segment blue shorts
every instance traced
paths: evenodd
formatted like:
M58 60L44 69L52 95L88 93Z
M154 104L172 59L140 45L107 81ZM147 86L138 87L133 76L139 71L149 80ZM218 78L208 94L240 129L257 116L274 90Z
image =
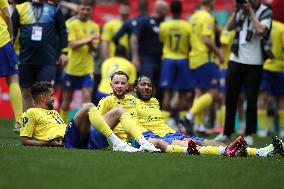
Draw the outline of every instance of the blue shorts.
M174 90L183 91L181 90L188 91L193 90L194 86L193 85L193 80L191 71L189 67L188 59L182 59L178 60L170 59L164 59L163 62L161 72L160 87L172 90Z
M83 88L93 88L94 84L93 74L89 74L84 76L73 76L65 73L63 79L63 84L62 86L63 90L79 90Z
M219 92L221 93L225 93L226 89L226 83L227 69L223 69L219 71Z
M12 42L11 41L7 43L7 44L0 48L0 77L4 77L9 76L14 74L18 74L18 68L17 64L18 62L18 58L14 50Z
M270 95L278 97L279 96L284 95L284 73L282 72L272 72L265 70L264 70L262 75L262 79L260 87L260 91L267 91Z
M190 139L198 141L203 141L206 139L202 138L199 138L199 137L183 135L183 134L179 132L171 133L168 134L163 137L160 136L155 134L151 131L147 131L143 133L142 134L146 140L151 139L160 139L165 141L170 144L175 140L182 140L187 138ZM133 146L133 147L138 148L141 146L139 144L136 140Z
M73 119L68 123L66 130L64 140L63 140L65 149L66 148L71 148L90 149L100 149L104 148L108 146L107 138L98 131L92 127L90 125L90 132L89 137L85 139L81 139L80 136L78 128Z
M200 138L195 136L191 136L183 135L183 134L179 132L174 132L176 133L170 133L164 136L163 139L164 140L170 144L175 140L191 139L194 140L198 141L202 141L206 140L204 138Z
M211 63L207 63L197 68L192 70L193 74L195 88L206 89L214 88L218 88L219 76L219 69L217 64L209 62Z
M42 81L48 81L54 83L56 75L56 66L55 64L47 65L37 65L23 64L19 64L19 78L20 86L23 88L30 88L34 83Z

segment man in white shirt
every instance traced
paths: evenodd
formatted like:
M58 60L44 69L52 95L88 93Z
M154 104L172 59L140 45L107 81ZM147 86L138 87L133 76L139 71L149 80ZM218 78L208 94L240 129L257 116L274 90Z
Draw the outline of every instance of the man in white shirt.
M247 101L246 120L246 140L249 145L253 144L253 139L251 135L256 132L257 118L257 103L259 87L261 78L264 60L268 57L272 56L269 46L267 42L269 38L272 21L272 11L266 6L260 3L260 0L236 0L236 9L229 18L227 26L228 30L236 29L236 35L232 45L232 51L230 59L226 81L226 115L224 132L216 137L215 140L223 141L230 138L231 134L234 132L236 109L239 96L242 84L243 86L244 84Z

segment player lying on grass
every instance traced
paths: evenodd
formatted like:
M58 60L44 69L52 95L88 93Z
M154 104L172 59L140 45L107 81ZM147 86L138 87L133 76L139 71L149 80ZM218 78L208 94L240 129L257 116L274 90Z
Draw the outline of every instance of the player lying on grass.
M119 119L121 115L121 110L117 108L109 111L102 118L96 106L91 103L85 104L81 108L67 125L64 122L57 111L53 110L53 105L55 100L54 91L52 84L48 82L39 82L32 85L31 92L34 100L35 108L31 108L23 113L20 130L21 141L24 146L43 146L58 147L75 148L96 149L100 149L108 146L107 139L111 140L112 146L114 151L133 152L140 151L124 143L115 135L108 125L109 124L111 125Z
M195 141L199 145L203 146L214 145L214 144L219 145L214 141L196 137L192 136L187 136L175 131L168 126L165 122L162 113L160 109L159 103L156 98L153 98L153 94L152 83L150 79L146 76L139 76L134 85L134 89L136 98L136 106L137 114L140 126L147 129L149 131L142 134L146 137L151 135L160 137L166 141L170 144L174 144L182 146L187 146L187 141L191 140ZM246 150L247 155L252 156L259 156L264 157L271 156L275 152L283 153L282 141L276 137L274 137L271 145L266 147L257 149L247 147ZM226 151L225 150L226 145L222 143L217 147L206 147L208 148L201 147L197 147L199 152L202 154L224 154L224 152L228 154L234 155L233 151L229 151L234 145L238 146L244 142L242 137L238 137L236 141L229 145Z
M116 124L117 124L113 132L122 140L126 141L127 137L127 133L131 133L131 137L132 135L138 143L141 149L148 151L158 151L162 150L164 152L174 152L176 148L181 148L178 146L174 146L166 144L160 139L149 139L149 142L148 142L141 133L148 130L141 128L137 126L138 121L137 118L136 108L135 104L136 98L133 96L126 95L128 88L128 78L127 73L120 71L114 73L111 77L111 87L113 91L113 95L105 97L100 101L98 107L100 112L103 117L106 113L115 108L123 108L126 112L124 113ZM195 150L195 145L191 146L187 146L182 148L182 152L186 153L190 153ZM148 143L147 145L144 144Z
M174 153L197 154L208 154L223 155L234 156L235 154L240 148L243 142L243 138L239 138L226 148L225 144L221 143L220 147L214 146L199 147L191 140L186 141L176 140L176 144L171 142L175 139L173 139L169 142L167 142L171 139L166 139L157 135L141 126L138 121L137 112L136 100L137 100L134 96L126 95L128 88L128 78L127 73L120 71L114 73L111 77L111 83L110 85L113 90L113 95L106 97L99 102L99 110L103 116L109 111L114 108L122 108L126 111L121 117L114 130L114 133L121 139L125 141L128 137L126 132L131 133L133 137L136 141L134 145L136 148L140 147L141 141L147 139L152 145L154 152L158 148L163 152ZM124 125L128 125L128 127L122 126ZM198 152L197 148L200 148ZM142 149L144 148L142 145ZM197 137L194 138L198 139ZM151 151L151 149L148 150Z

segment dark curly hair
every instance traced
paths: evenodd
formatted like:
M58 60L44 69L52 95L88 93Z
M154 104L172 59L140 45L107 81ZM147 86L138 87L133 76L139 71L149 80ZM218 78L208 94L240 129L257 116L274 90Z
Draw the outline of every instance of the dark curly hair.
M152 83L152 81L148 76L144 75L142 75L138 76L138 77L134 82L133 86L135 89L138 85L140 81L141 83L141 79L145 77L146 78L148 78Z
M46 92L49 92L49 89L52 88L53 88L53 84L51 82L43 81L41 82L36 82L36 83L32 85L31 89L31 93L34 100L35 100L35 99L37 96Z

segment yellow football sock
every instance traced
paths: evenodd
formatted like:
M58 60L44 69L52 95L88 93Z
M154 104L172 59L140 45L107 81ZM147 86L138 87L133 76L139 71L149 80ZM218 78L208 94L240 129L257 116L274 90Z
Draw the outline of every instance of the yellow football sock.
M202 112L195 115L195 122L198 126L199 125L203 124L204 118L204 113Z
M168 153L187 153L187 148L186 147L182 147L177 145L168 145L166 151Z
M168 120L170 116L170 112L165 110L162 110L162 114L165 122L167 125L168 121Z
M274 126L274 117L272 116L267 116L267 126L270 131Z
M225 121L225 117L226 109L225 105L223 105L221 106L220 115L220 124L223 125L224 125Z
M131 134L137 141L141 139L144 136L141 133L141 132L137 124L131 116L129 112L126 112L122 114L120 118L120 122L122 126L126 133Z
M202 147L198 150L201 155L221 155L221 152L224 147L208 146L204 146Z
M192 109L191 107L190 112L194 115L203 111L212 104L213 100L213 98L211 94L209 93L205 93L207 94L204 94L198 98L197 98L193 104Z
M180 111L179 114L180 119L181 118L185 116L187 113L187 111Z
M280 129L284 129L284 109L280 109L278 112L279 118L279 123Z
M221 108L220 108L216 110L216 116L215 114L216 118L216 126L220 126L221 124Z
M100 114L99 109L98 111L97 107L92 107L88 112L88 116L91 123L94 128L96 129L106 137L109 137L113 132L110 128L106 122Z
M13 109L15 117L16 122L20 123L22 112L23 114L23 106L21 93L19 85L17 82L14 82L9 85L9 91L10 99Z
M260 129L265 129L266 127L267 112L267 110L263 109L259 109L257 112L258 120L258 124Z
M247 148L247 152L248 156L257 156L257 149L255 148L247 147L246 150Z
M68 123L68 113L70 112L66 111L63 111L61 108L60 110L60 115L64 122L67 123Z

